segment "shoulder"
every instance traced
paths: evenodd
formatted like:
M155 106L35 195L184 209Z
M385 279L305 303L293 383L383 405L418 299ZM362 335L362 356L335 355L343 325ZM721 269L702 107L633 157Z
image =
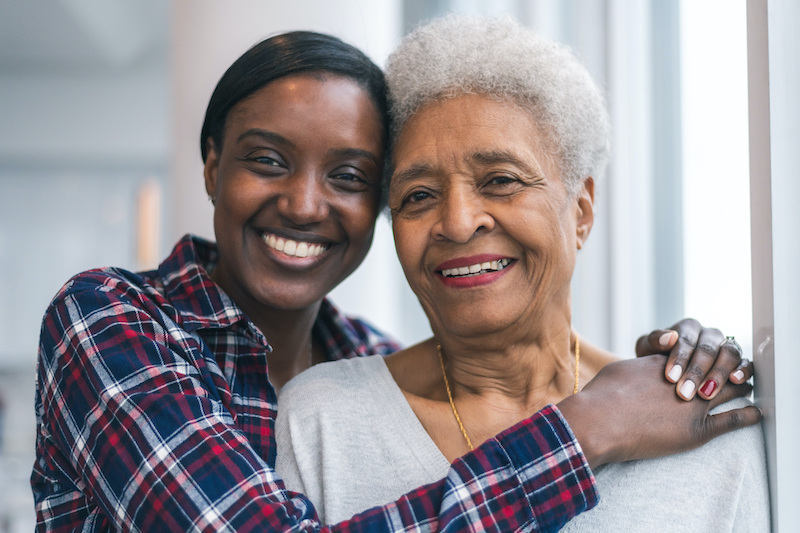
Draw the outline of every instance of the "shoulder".
M344 398L360 393L365 389L373 389L375 380L388 374L382 356L378 355L369 356L322 363L314 366L296 376L285 385L280 392L279 403L282 411L286 411L285 407L306 405L310 402L328 404L323 395L330 394L334 402L340 401Z
M138 307L161 297L157 290L141 275L122 269L109 267L86 271L74 276L60 289L51 302L45 314L45 322L57 315L62 315L71 322L77 318L92 315L121 313L120 305L132 304Z
M359 357L376 354L385 355L395 352L401 348L400 344L394 339L363 319L343 314L329 299L324 299L321 306L313 332L316 337L324 343L329 360L335 360L353 357Z

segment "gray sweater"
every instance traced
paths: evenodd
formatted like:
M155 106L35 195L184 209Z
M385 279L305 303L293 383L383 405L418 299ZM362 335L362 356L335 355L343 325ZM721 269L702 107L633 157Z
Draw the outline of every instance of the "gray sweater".
M305 493L315 504L323 522L337 522L373 506L393 501L406 492L444 477L450 465L422 427L379 355L320 364L294 378L280 392L277 425L277 470L290 490ZM769 532L770 526L764 445L761 429L757 426L729 433L696 450L664 458L607 465L594 470L601 503L571 521L563 531L687 532ZM728 408L744 405L745 400L728 403Z

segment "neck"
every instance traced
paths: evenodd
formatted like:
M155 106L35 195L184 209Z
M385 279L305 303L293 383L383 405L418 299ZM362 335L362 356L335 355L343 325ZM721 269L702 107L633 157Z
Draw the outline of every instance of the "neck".
M445 365L453 395L461 401L478 401L500 410L517 411L532 413L549 403L555 403L573 393L575 362L574 351L575 335L567 324L544 336L539 336L511 344L486 342L476 345L457 339L442 338L441 342Z
M273 349L267 356L269 368L269 377L270 381L278 392L288 381L301 372L324 360L324 355L322 347L313 343L312 334L312 328L320 305L316 305L313 310L293 311L286 311L282 310L277 313L271 313L269 319L262 314L259 319L253 321L266 337Z
M297 309L285 309L264 305L245 294L238 294L235 287L226 287L215 271L211 276L228 294L245 314L265 336L273 350L267 356L270 381L278 392L292 378L309 367L325 359L322 347L312 345L312 329L319 312L322 299L318 300L305 307Z

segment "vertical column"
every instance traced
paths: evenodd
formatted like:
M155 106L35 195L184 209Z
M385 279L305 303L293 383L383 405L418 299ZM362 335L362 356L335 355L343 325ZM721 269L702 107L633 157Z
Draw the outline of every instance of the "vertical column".
M794 380L800 373L800 363L793 340L800 321L800 241L797 237L800 219L796 204L800 191L797 170L800 166L800 103L796 97L800 92L800 38L795 30L800 21L800 5L792 0L748 0L748 55L751 197L751 248L753 287L753 345L757 368L756 383L757 401L765 414L764 423L769 471L773 526L775 532L793 532L800 521L800 493L796 481L800 468L800 457L796 452L800 434L797 414L800 410L800 389Z

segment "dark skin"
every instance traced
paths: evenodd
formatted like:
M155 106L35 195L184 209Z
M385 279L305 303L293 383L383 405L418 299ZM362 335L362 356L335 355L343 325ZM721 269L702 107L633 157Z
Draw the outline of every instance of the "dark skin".
M360 264L370 245L377 208L377 195L383 147L379 144L381 125L370 100L356 84L333 76L323 79L299 75L274 82L233 108L228 118L221 148L208 139L209 154L205 167L206 189L215 202L215 230L220 250L220 262L211 276L236 302L268 338L275 351L269 356L270 380L278 389L299 372L324 359L321 347L312 344L311 329L322 298ZM325 248L316 258L304 258L277 251L263 239L268 234ZM585 421L601 420L607 413L592 410L595 405L584 405L580 414L571 414L571 405L565 405L570 421L587 440L595 429ZM585 370L597 371L614 357L584 342ZM738 363L725 358L715 364L703 351L700 369L712 363L721 375L732 372ZM670 349L658 343L664 333L652 332L641 349L659 352ZM608 457L601 440L589 441L589 457ZM650 395L648 388L631 387L631 398ZM683 350L675 361L693 353L688 342L679 343ZM678 324L681 337L701 334ZM593 388L618 387L607 380ZM337 115L334 103L345 106ZM660 372L647 376L664 380ZM310 116L321 123L309 124ZM650 371L639 367L633 373ZM354 102L354 108L347 108L347 102ZM617 442L624 448L624 439Z
M321 347L312 345L311 331L323 298L362 262L371 244L377 212L383 149L381 119L368 93L352 80L332 75L321 76L299 75L277 79L234 106L228 114L221 148L208 138L208 155L204 171L207 193L215 201L214 227L221 258L211 277L225 290L268 339L274 351L269 355L270 381L279 390L292 376L325 359Z
M760 410L753 406L713 415L708 414L711 409L734 398L748 395L753 388L748 384L728 384L710 401L684 401L676 396L673 386L663 377L668 357L653 355L606 365L580 393L568 397L557 404L579 441L590 466L595 467L606 463L649 458L672 454L695 448L728 431L757 423L761 416ZM625 404L625 410L620 410L617 406ZM653 416L653 412L660 412L659 416Z
M449 461L544 407L573 397L573 388L589 382L585 391L564 404L567 418L581 443L587 439L587 457L591 464L651 457L691 449L726 430L754 423L759 417L755 407L714 417L707 411L724 399L749 392L749 388L732 386L720 396L715 394L735 369L720 331L710 330L691 331L700 324L688 321L678 325L679 333L647 337L640 345L641 355L662 351L671 343L675 353L668 371L665 358L656 370L650 358L612 363L614 356L583 343L579 379L572 379L572 351L578 339L571 328L569 283L576 256L593 224L594 180L587 177L577 193L569 195L530 117L514 105L477 95L467 95L426 104L406 123L394 146L394 166L389 198L397 253L407 278L428 317L435 337L388 357L387 366L424 428ZM699 383L712 383L705 396L715 398L710 402L690 402ZM697 358L682 377L687 350L695 350ZM676 397L668 378L675 382L682 399ZM711 368L722 345L720 366ZM460 417L455 411L448 389L459 405ZM661 402L664 391L669 391L669 402ZM503 260L505 269L490 264ZM650 346L647 340L657 340L659 347Z

